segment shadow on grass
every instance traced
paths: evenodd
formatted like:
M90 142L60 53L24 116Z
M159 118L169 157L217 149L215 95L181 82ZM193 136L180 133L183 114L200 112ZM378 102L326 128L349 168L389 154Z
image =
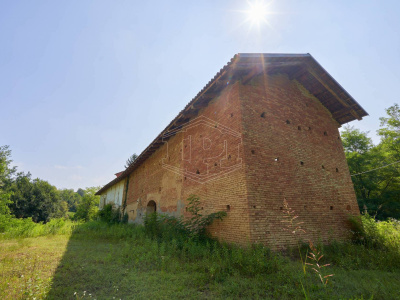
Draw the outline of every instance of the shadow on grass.
M63 256L55 272L50 290L46 299L147 299L151 298L158 299L182 298L189 299L207 298L206 291L202 291L201 285L207 285L207 278L194 272L190 272L187 267L183 267L180 260L164 253L165 247L145 236L143 227L131 225L109 225L99 222L92 222L78 225L74 228ZM169 271L165 270L167 263Z
M305 299L301 284L306 286L308 297L312 299L371 299L400 299L400 270L388 271L378 265L364 266L365 262L368 258L363 256L363 266L356 266L354 261L360 248L355 245L345 251L353 254L346 258L343 253L333 261L334 255L327 255L336 265L331 270L335 275L328 287L322 287L317 277L310 270L305 278L300 263L271 252L261 246L246 249L220 244L211 240L200 243L187 239L183 240L175 239L154 240L147 237L143 227L123 224L111 225L99 222L89 222L75 227L70 237L64 254L57 267L46 299L239 299ZM334 253L340 253L337 248Z
M46 299L151 299L177 299L241 298L265 298L269 293L281 295L283 290L277 283L289 280L290 284L285 286L283 294L290 295L298 293L295 282L282 264L286 264L284 260L262 247L255 249L230 248L211 240L202 242L174 239L166 241L151 239L146 236L143 227L123 224L109 225L99 222L89 222L75 227L68 242L65 252L55 272L51 286ZM267 284L276 287L267 292L265 278L268 274L273 275ZM280 272L276 273L281 266Z

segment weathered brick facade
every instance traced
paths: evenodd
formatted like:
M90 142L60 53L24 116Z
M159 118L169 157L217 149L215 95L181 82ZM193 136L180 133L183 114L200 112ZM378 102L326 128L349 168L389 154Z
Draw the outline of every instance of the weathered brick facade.
M348 232L347 218L358 213L358 208L338 129L341 124L366 115L365 111L351 98L346 98L348 94L309 56L298 58L299 64L285 57L263 55L255 56L235 56L231 63L223 69L139 157L137 162L116 179L100 190L97 194L105 194L110 187L124 180L126 207L130 220L141 223L147 211L151 211L155 202L157 212L178 216L185 215L185 200L192 194L199 196L205 212L227 211L227 218L210 226L211 234L225 241L244 244L261 242L274 248L295 242L293 235L283 230L283 204L284 198L296 212L306 232L303 237L326 241L345 238Z

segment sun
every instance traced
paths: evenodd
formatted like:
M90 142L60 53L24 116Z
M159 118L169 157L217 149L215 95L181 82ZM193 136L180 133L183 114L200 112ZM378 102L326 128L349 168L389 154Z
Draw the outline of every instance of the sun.
M265 3L265 1L257 0L253 1L255 2L248 2L249 6L249 9L245 11L245 12L247 16L247 20L245 20L249 22L253 25L257 25L259 28L262 23L268 23L267 16L271 13L268 9L268 7L270 3Z

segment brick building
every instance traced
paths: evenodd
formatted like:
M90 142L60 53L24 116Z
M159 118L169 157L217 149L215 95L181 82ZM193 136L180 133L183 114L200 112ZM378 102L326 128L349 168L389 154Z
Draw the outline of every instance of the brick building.
M359 211L338 129L341 125L367 115L366 111L308 54L236 54L139 156L135 162L121 174L96 193L101 196L101 206L109 202L125 204L130 221L141 223L146 212L154 211L176 216L185 215L185 201L191 193L200 196L204 212L227 211L227 217L211 226L210 231L212 235L226 241L243 244L260 242L275 248L281 245L293 243L293 235L283 230L283 203L285 199L295 211L307 232L304 237L323 240L342 239L348 234L348 215L358 215Z

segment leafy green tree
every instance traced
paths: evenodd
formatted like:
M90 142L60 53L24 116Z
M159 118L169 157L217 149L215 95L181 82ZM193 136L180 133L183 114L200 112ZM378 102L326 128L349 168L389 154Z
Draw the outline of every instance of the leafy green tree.
M387 109L386 108L387 117L381 117L380 120L381 122L380 127L381 127L378 131L378 135L380 135L382 139L382 143L388 155L394 161L400 160L400 108L399 104L395 104Z
M82 199L80 203L77 208L77 210L74 216L75 221L76 220L80 220L89 221L95 219L97 215L100 197L95 195L95 194L99 188L100 187L91 187L85 189L84 192Z
M6 145L4 146L0 146L0 191L5 192L10 186L12 181L12 177L15 173L16 171L16 167L11 167L11 150L8 148L10 147Z
M72 212L76 212L77 208L77 207L81 201L82 198L80 194L76 192L75 193L73 189L63 189L59 191L61 201L65 201L66 202L68 207L68 211ZM82 194L83 196L84 192L82 189Z
M12 216L10 212L9 205L12 203L10 199L11 193L7 192L7 186L10 182L10 178L13 172L15 172L15 168L10 168L11 159L10 158L11 152L8 148L8 146L0 146L0 233L5 231L6 228L9 223Z
M126 168L127 168L134 163L138 156L135 152L134 154L131 155L126 162L125 167Z
M342 138L342 141L350 171L351 174L360 174L352 177L358 200L359 199L363 200L359 202L361 208L365 205L364 200L371 197L371 193L377 189L379 182L376 177L376 174L364 173L376 167L376 165L381 158L380 153L375 149L371 139L367 136L369 132L361 132L360 130L353 127L347 126L341 134Z
M11 187L12 192L10 208L13 214L18 218L23 218L32 217L33 222L47 222L52 218L65 216L65 213L62 208L57 188L51 185L46 181L39 179L31 180L31 174L18 173L16 178Z
M85 191L83 189L79 188L76 193L80 195L82 198L84 195Z
M393 127L382 128L378 131L384 133L384 136L378 145L374 145L368 136L368 132L363 132L353 127L346 126L341 134L346 156L353 182L359 206L361 211L366 209L370 215L374 215L378 219L386 219L390 217L400 218L400 180L399 165L393 164L395 157L394 153L397 148L392 146L395 140ZM385 120L382 125L395 123L389 118L380 118ZM393 109L391 109L389 113L393 114Z

